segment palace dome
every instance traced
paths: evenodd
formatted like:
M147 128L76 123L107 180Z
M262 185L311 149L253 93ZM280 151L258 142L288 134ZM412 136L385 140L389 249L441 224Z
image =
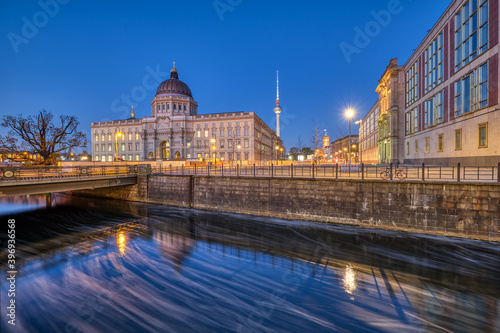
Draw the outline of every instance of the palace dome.
M171 71L171 75L170 79L166 80L159 85L156 95L163 94L179 94L187 96L193 98L191 91L187 84L182 81L178 79L178 73L175 67Z

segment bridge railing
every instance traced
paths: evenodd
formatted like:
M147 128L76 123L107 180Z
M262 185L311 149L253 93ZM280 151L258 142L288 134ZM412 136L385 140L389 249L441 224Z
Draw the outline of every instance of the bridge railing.
M149 171L154 174L173 175L188 175L234 177L242 177L295 178L326 179L350 179L396 181L444 181L459 182L463 181L472 182L500 182L500 163L496 166L463 166L459 163L455 166L428 166L424 164L420 165L361 165L344 166L339 164L317 165L266 165L262 166L256 165L216 165L194 166L153 166Z
M14 181L45 180L54 180L68 178L84 178L108 176L112 177L114 176L119 177L121 176L137 174L138 166L134 165L119 165L117 166L65 166L61 167L55 166L0 166L0 182Z

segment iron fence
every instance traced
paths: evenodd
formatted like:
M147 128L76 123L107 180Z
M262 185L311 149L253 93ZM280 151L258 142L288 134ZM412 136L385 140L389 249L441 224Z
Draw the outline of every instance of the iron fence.
M139 168L135 165L122 165L118 166L65 166L61 167L55 166L18 166L14 167L8 166L0 166L0 182L17 181L54 180L68 178L78 178L105 177L116 177L137 174Z
M462 182L500 182L500 162L498 166L488 167L464 166L459 165L446 167L438 166L427 166L423 164L418 166L374 165L362 165L347 167L338 164L328 165L256 165L222 165L186 166L152 166L150 170L151 174L176 175L211 176L234 177L298 178L313 179L351 179L397 181L439 181Z

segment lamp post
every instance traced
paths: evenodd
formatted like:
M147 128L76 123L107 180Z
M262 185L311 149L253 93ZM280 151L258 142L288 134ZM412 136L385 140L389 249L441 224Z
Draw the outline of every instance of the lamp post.
M345 114L348 119L349 125L349 166L351 163L351 120L354 115L354 110L352 109L348 109Z
M276 161L278 161L278 156L279 146L277 146L275 147L276 151Z
M361 136L362 130L361 132L362 120L359 120L354 123L359 125L358 133L360 134L359 138L358 147L358 151L360 155L360 164L362 164L362 142L364 138Z
M122 137L123 134L120 132L119 128L116 128L115 131L115 147L116 155L115 159L118 161L119 160L118 147L118 137Z
M214 164L217 164L216 157L216 138L214 137L212 137L211 141L212 145L211 147L213 152L212 154L214 162L216 163Z
M237 146L239 157L237 162L241 165L241 146L239 143Z

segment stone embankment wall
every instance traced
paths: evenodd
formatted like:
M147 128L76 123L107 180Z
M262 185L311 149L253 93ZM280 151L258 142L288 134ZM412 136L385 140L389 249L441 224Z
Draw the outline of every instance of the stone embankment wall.
M141 175L137 185L76 192L80 194L187 207L284 218L338 223L380 228L385 228L444 235L500 240L500 184L439 183L435 182L390 182L378 181L264 178L188 176Z

